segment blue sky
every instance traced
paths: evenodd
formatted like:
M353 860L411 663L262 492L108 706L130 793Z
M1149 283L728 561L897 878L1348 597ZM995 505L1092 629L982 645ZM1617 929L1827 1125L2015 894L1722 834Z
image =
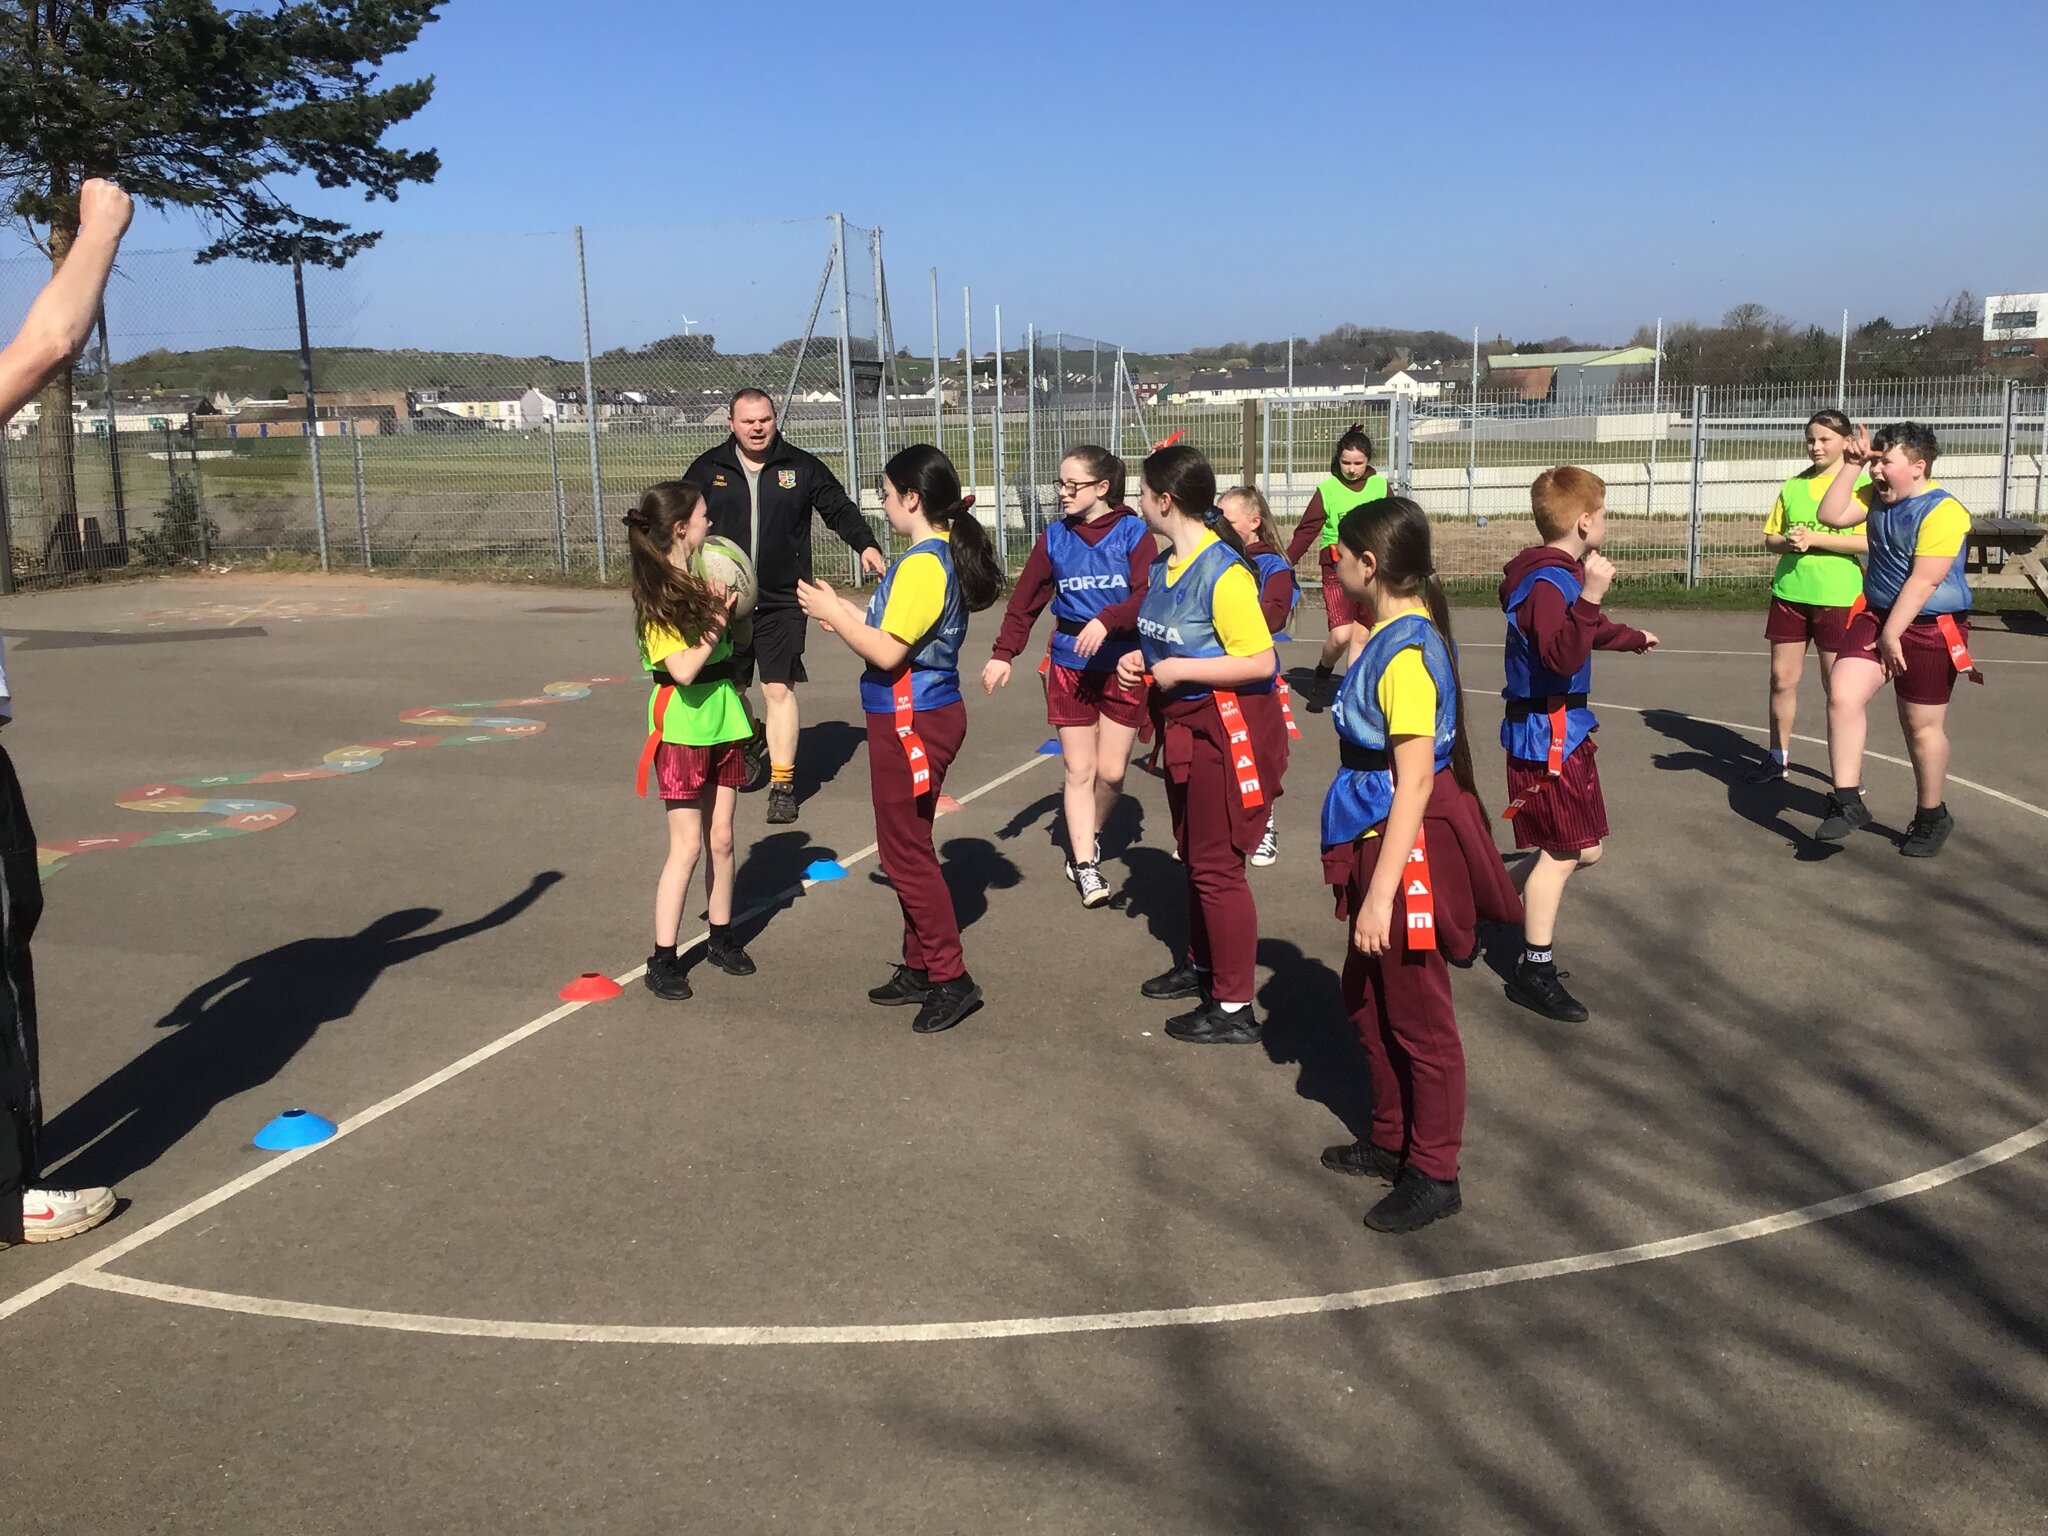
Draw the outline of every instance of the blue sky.
M944 346L959 345L961 284L973 284L978 348L1000 301L1011 337L1029 322L1151 349L1318 332L1342 322L1616 341L1654 317L1710 319L1749 299L1832 329L1840 312L1921 319L1949 292L2048 289L2048 129L2037 64L2048 41L2048 9L2028 3L1806 7L1756 5L1184 3L710 4L666 0L455 0L393 73L436 75L436 99L400 136L441 151L442 175L393 206L341 205L388 231L387 247L315 297L325 340L565 352L576 348L572 253L564 231L589 225L596 345L634 344L703 319L727 347L768 345L799 332L825 252L825 212L883 227L897 337L920 352L930 345L928 267L939 266ZM206 308L243 278L186 274L137 262ZM150 219L132 245L189 244L191 226Z

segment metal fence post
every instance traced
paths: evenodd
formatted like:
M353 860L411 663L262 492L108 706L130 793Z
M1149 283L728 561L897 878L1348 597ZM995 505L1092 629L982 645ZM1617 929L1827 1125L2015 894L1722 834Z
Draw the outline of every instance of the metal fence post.
M555 509L557 550L560 569L566 576L570 568L570 561L564 487L559 458L557 431L557 411L545 412L547 431L550 467Z
M2003 410L2000 454L2001 470L1998 498L1998 517L2003 518L2009 514L2012 479L2016 466L2017 434L2016 430L2017 382L2008 378L2003 385Z
M1243 478L1241 483L1248 485L1257 484L1254 473L1255 461L1254 447L1258 432L1257 419L1259 408L1259 401L1255 397L1244 400L1241 415L1241 454Z
M842 424L845 439L843 461L849 493L858 507L862 498L856 435L856 412L851 354L848 279L846 263L845 221L842 213L830 214L834 243L834 263L837 279L837 320L842 399Z
M1705 414L1708 389L1703 384L1693 388L1690 495L1688 519L1685 585L1689 588L1697 586L1700 577L1700 544L1702 528L1702 497L1705 454Z
M1038 462L1036 343L1035 326L1027 325L1027 358L1026 381L1027 405L1027 456L1020 500L1024 535L1027 541L1037 537L1037 485L1036 478Z
M1272 437L1273 415L1270 399L1262 395L1260 401L1261 437L1261 476L1258 484L1270 503L1272 487Z
M1468 521L1474 518L1476 509L1477 399L1479 380L1479 331L1474 327L1471 370L1469 382L1468 433L1468 466L1466 512Z
M9 466L6 434L4 428L0 428L0 596L13 596L16 590L13 555L9 491Z
M1293 506L1295 466L1295 356L1294 338L1290 335L1287 341L1287 377L1285 449L1286 453L1286 489L1290 514L1299 517L1299 510Z
M963 286L963 356L965 360L964 403L967 428L966 452L969 490L973 490L978 484L978 466L977 443L974 407L974 370L975 360L972 345L972 324L971 289Z
M292 263L302 377L305 398L304 427L309 447L319 561L323 572L331 571L331 565L320 456L310 341L302 264L296 255Z
M365 569L374 569L368 522L363 456L360 442L359 421L350 421L349 435L352 451L355 503L356 507L360 557Z
M941 378L941 345L939 315L939 295L937 267L930 268L931 282L932 351L933 369L933 411L934 445L943 450L943 420Z
M115 521L116 545L124 550L128 542L124 485L118 447L118 421L105 308L103 303L96 321L101 351L103 398L106 421L111 496Z
M593 502L593 514L599 582L609 579L598 431L598 404L595 390L584 236L582 225L574 229L581 315L585 408Z
M1660 316L1656 323L1655 360L1653 366L1653 389L1651 407L1651 433L1647 466L1646 515L1654 515L1654 502L1657 464L1662 433L1661 412L1661 374L1663 322Z
M999 304L994 307L995 339L995 395L992 442L995 513L1002 568L1007 578L1010 564L1004 508L1004 487L1006 468L1003 419L1005 399L1004 371L1005 361L1002 337L1002 312Z
M197 536L202 563L210 562L211 556L209 523L203 489L203 479L198 446L199 436L196 426L188 421L194 505L197 516Z

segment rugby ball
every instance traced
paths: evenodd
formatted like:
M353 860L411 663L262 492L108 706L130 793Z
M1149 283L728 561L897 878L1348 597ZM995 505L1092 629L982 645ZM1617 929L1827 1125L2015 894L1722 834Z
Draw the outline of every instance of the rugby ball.
M756 605L757 587L753 562L735 542L722 536L708 536L698 552L697 574L707 580L721 585L738 596L733 611L736 618L749 615Z

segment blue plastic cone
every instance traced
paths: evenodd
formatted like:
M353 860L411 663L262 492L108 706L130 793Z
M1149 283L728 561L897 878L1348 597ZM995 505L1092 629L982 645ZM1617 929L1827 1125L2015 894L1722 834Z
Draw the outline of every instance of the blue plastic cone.
M333 1136L337 1129L334 1122L307 1110L294 1108L283 1112L260 1129L254 1137L254 1145L265 1150L289 1150L317 1144Z
M1272 637L1276 643L1292 643L1293 637L1284 630L1276 633Z
M828 860L819 860L808 865L803 872L803 879L816 882L825 882L843 879L847 874L846 869L836 861Z
M1058 738L1054 737L1046 740L1038 750L1037 755L1060 755L1061 750Z

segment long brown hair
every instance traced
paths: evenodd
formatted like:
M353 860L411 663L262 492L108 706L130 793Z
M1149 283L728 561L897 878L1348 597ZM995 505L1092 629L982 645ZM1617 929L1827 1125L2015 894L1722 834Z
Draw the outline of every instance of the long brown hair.
M695 644L725 613L723 601L703 579L672 564L670 556L678 530L687 523L703 500L699 488L681 481L664 481L648 487L625 517L631 555L631 588L636 624L642 634L657 627L669 629Z
M1409 497L1391 496L1357 506L1343 517L1337 537L1356 557L1369 553L1375 558L1378 577L1395 596L1423 599L1431 621L1443 639L1451 664L1455 726L1451 768L1459 787L1476 794L1457 653L1453 638L1448 600L1434 565L1429 521L1423 509Z

